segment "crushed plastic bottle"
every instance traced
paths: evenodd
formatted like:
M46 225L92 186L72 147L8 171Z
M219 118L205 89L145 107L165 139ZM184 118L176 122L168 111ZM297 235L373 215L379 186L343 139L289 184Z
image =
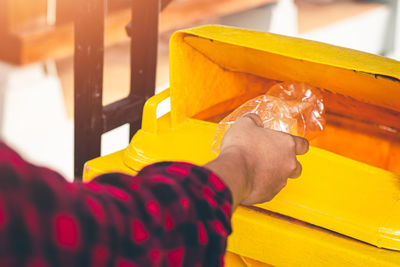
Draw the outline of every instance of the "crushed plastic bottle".
M236 109L221 121L217 127L216 133L212 147L213 151L218 152L223 137L226 132L237 119L248 113L256 113L262 120L264 127L298 136L302 136L309 140L315 137L324 130L326 124L325 113L322 94L320 90L312 86L305 83L286 82L282 82L271 87L266 94L259 96L248 101Z

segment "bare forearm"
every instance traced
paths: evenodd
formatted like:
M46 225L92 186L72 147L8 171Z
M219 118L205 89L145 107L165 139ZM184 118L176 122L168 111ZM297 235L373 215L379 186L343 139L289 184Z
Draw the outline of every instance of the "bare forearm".
M245 166L244 160L238 152L234 151L229 151L219 156L214 160L206 164L205 167L212 171L220 177L220 179L224 181L226 185L231 191L233 199L232 213L247 195L250 190L249 187L248 179L246 179L247 173Z

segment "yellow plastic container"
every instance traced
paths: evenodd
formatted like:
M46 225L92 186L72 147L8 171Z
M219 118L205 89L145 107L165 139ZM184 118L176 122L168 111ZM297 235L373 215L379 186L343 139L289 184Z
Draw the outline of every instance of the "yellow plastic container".
M289 181L288 185L273 201L250 208L240 206L233 216L233 233L229 240L227 261L232 266L264 266L268 264L280 266L400 266L400 66L400 62L369 54L311 41L271 34L218 26L205 26L176 32L170 40L170 88L148 100L144 108L142 128L133 138L128 148L108 156L89 161L84 168L84 177L86 181L103 172L116 171L134 174L147 164L163 160L175 160L192 162L201 165L216 157L211 148L218 120L247 100L265 92L277 81L302 81L323 89L327 113L327 130L312 143L309 153L298 158L303 166L303 175L298 179ZM167 97L171 97L171 112L160 118L156 117L157 106Z

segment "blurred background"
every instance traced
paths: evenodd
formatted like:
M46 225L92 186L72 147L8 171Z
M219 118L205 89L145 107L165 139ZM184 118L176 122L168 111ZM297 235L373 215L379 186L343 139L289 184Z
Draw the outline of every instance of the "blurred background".
M73 22L75 14L74 0L0 0L0 135L3 140L32 162L55 169L72 181L73 176L74 102L74 74L73 61L74 43ZM359 50L400 60L400 0L198 0L173 0L161 13L159 21L159 37L156 82L156 93L169 87L168 58L168 40L173 32L180 29L205 24L220 24L301 37ZM128 95L130 86L130 39L125 29L131 18L131 0L106 0L103 105L109 104ZM101 155L105 155L124 148L128 145L129 126L125 125L102 135Z

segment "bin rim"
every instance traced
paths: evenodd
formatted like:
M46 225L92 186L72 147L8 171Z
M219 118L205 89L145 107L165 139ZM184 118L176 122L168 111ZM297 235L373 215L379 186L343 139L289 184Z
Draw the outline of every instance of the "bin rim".
M270 53L320 64L327 65L359 72L378 77L391 80L400 84L400 61L382 56L360 51L354 49L328 44L322 42L273 33L257 31L215 24L216 25L207 25L180 30L174 33L171 42L176 36L183 35L190 35L235 46L239 46ZM284 45L286 40L290 41L292 45ZM251 38L246 38L247 35L251 35ZM337 57L331 56L336 54Z

